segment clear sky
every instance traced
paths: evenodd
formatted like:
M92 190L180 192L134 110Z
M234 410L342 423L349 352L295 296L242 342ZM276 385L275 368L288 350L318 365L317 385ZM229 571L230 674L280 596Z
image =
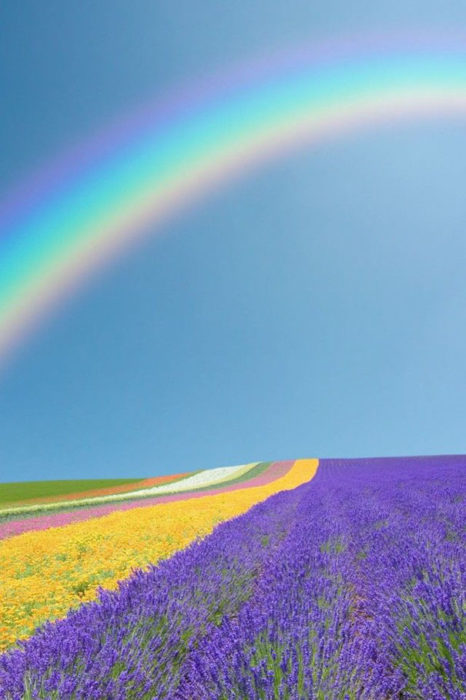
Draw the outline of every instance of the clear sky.
M466 124L458 119L433 120L378 129L289 155L238 181L164 225L163 236L150 238L98 275L29 338L0 376L0 480L141 476L272 459L454 453L466 453L465 411L466 367L466 194ZM413 28L466 27L466 6L463 1L373 0L237 0L228 3L217 0L81 0L75 3L6 0L0 7L0 194L59 151L87 137L116 117L172 88L262 52L352 32Z

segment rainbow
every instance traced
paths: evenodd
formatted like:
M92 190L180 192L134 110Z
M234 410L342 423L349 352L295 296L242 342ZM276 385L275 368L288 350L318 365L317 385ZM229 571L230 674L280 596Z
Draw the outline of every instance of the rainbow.
M264 58L229 73L219 74L174 96L162 104L149 104L48 166L6 198L0 208L0 358L6 354L56 302L60 301L89 275L142 236L159 232L161 222L235 177L298 146L314 144L357 130L423 117L466 116L466 43L458 39L420 36L400 39L375 38L336 42Z

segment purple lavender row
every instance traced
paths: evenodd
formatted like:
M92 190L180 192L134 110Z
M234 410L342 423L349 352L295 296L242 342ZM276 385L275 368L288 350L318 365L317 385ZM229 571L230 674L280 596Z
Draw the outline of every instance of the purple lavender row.
M290 699L347 699L410 698L462 700L466 697L466 634L464 620L466 582L464 506L466 486L466 458L447 457L374 460L322 460L315 480L290 492L278 494L239 518L219 526L212 535L146 573L137 573L115 593L101 593L101 602L85 605L60 622L47 625L19 650L0 657L0 696L8 698L95 698L112 700L125 697L212 700L236 698Z
M466 489L466 460L462 458L417 458L398 460L322 460L315 480L297 490L302 494L294 524L269 563L254 592L235 619L225 618L202 645L188 656L175 698L227 700L231 698L338 699L421 698L425 700L466 699L466 573L464 504Z

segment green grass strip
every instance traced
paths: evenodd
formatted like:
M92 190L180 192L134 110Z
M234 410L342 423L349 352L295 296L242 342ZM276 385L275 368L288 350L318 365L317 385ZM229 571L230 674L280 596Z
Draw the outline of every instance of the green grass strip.
M103 488L108 488L125 485L138 484L146 477L134 478L110 479L57 480L53 481L33 481L2 483L0 485L0 504L5 504L12 505L16 502L31 499L45 497L59 496Z

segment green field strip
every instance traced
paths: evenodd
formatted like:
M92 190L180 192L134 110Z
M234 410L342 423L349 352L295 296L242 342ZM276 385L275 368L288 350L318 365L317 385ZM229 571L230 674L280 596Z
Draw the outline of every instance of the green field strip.
M59 496L102 488L108 488L125 485L138 484L147 477L132 478L112 479L57 480L53 481L28 481L22 482L0 483L0 504L5 504L12 505L16 502L30 499L46 497Z
M157 494L143 496L139 496L131 498L132 490L119 494L115 494L116 497L110 501L98 500L87 503L81 502L88 499L80 499L58 502L32 504L21 506L13 506L0 510L0 522L17 518L21 518L34 517L48 512L52 514L58 513L80 508L91 508L112 503L143 499L154 498ZM184 476L178 476L172 480L165 481L161 486L170 485L187 478L193 476L203 470L193 471ZM98 499L101 497L89 497L89 499L94 498Z

